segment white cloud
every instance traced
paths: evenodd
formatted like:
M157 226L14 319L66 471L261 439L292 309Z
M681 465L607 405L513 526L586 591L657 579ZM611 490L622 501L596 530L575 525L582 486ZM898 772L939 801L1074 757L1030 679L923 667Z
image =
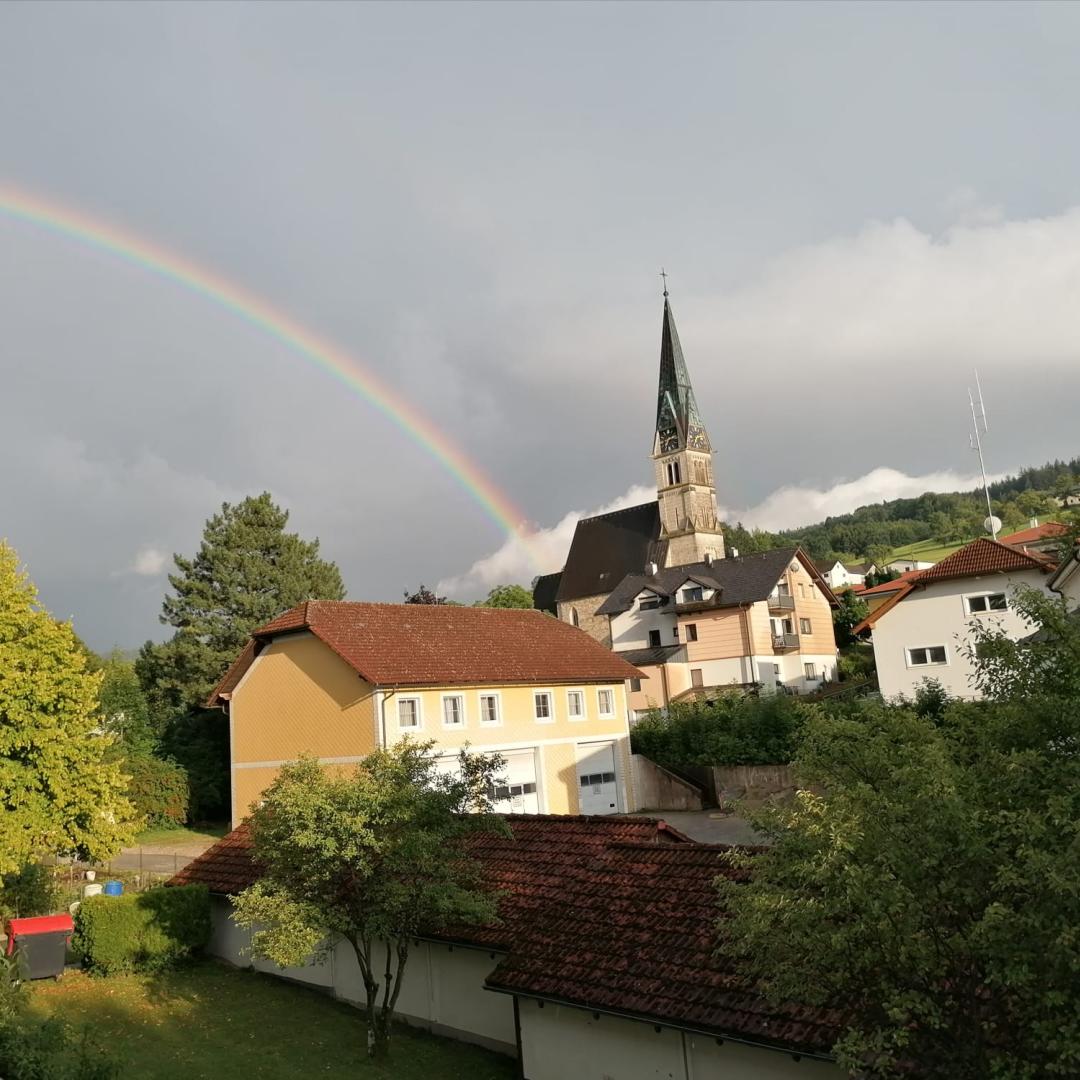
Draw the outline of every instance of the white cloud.
M159 549L151 546L140 549L135 558L130 571L137 575L150 577L159 575L164 570L169 558L167 554Z
M831 515L847 513L861 506L899 498L915 497L929 491L946 492L971 490L981 483L980 478L945 470L914 476L886 467L879 467L854 480L841 480L825 490L788 485L777 490L756 506L743 509L722 508L721 513L726 521L739 521L744 525L773 531L813 524ZM564 563L578 520L645 502L655 498L655 489L637 485L609 503L590 512L568 512L556 525L533 533L526 541L520 537L509 538L497 551L477 561L463 574L440 581L436 590L453 598L472 598L486 594L493 586L510 582L527 583L537 574L557 571Z

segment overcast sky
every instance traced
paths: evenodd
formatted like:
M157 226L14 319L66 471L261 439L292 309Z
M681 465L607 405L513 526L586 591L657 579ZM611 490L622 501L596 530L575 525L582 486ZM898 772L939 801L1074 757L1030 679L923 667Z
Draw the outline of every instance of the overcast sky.
M404 587L442 582L462 598L560 564L575 514L646 496L660 329L659 265L666 265L681 339L715 449L719 502L735 516L774 528L972 477L965 423L968 372L978 362L991 419L987 464L996 472L1080 452L1080 78L1080 6L1059 4L578 4L0 4L0 182L76 207L207 265L341 346L404 394L481 465L541 531L542 567L531 564L445 471L366 402L232 315L156 276L0 214L0 531L17 547L49 605L96 647L132 646L155 634L170 553L194 551L204 521L222 501L269 489L342 568L352 599L399 599Z

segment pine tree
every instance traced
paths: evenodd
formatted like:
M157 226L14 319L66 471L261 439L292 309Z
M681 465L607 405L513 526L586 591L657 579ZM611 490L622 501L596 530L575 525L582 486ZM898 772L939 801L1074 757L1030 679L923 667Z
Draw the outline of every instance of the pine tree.
M168 577L175 594L164 599L161 622L176 629L172 638L163 644L146 643L135 666L154 713L171 717L200 707L214 685L247 642L251 631L285 610L308 599L343 600L345 591L337 565L319 558L319 540L307 541L286 530L288 512L274 504L268 492L233 505L223 503L221 511L207 521L199 551L192 559L174 555L177 572Z
M127 782L117 761L108 759L112 738L100 731L98 696L102 675L87 671L85 654L69 624L56 622L38 603L36 591L13 549L0 541L0 875L17 871L40 852L73 853L92 859L109 858L133 839L136 813L125 794Z

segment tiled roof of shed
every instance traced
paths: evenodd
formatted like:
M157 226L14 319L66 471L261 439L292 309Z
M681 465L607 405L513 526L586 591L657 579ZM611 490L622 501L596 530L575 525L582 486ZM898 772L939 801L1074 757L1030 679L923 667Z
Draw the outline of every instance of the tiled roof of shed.
M245 821L179 871L167 884L174 885L205 884L211 892L229 895L236 895L257 881L260 875L259 870L252 857L252 843L249 825Z
M1068 532L1068 527L1058 522L1046 522L1040 525L1024 529L999 538L999 542L1012 546L1023 546L1027 544L1054 539L1063 535Z
M472 608L443 605L384 604L310 600L287 611L253 633L254 647L249 645L212 692L208 705L220 704L223 695L231 691L249 667L260 645L278 635L308 629L373 685L401 687L544 682L614 682L638 676L637 671L584 632L537 610Z
M1000 542L984 537L969 543L933 566L921 572L917 580L919 584L985 574L1036 569L1048 572L1054 568L1054 561L1040 554L1025 552Z
M729 1035L800 1052L827 1054L836 1040L842 1016L837 1012L794 1005L775 1005L766 1001L725 961L716 957L717 897L713 881L721 874L738 881L746 872L735 872L722 861L723 847L699 844L663 846L620 843L609 846L602 858L576 864L561 883L559 902L547 906L524 926L511 953L487 979L492 988L669 1023L720 1036Z

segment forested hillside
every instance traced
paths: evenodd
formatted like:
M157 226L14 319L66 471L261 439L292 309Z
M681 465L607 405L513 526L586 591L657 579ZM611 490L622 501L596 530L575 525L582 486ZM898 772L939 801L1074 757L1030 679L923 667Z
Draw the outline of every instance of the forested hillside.
M829 517L821 523L777 533L745 529L740 522L725 525L727 545L747 554L799 542L815 558L837 556L881 561L890 549L911 543L931 539L944 543L962 543L984 534L985 498L981 488L966 492L932 493L860 507L851 513ZM1039 467L1027 468L990 486L993 508L1006 530L1024 528L1032 517L1070 522L1080 519L1079 507L1063 508L1058 500L1080 491L1080 456L1067 461L1055 461Z

